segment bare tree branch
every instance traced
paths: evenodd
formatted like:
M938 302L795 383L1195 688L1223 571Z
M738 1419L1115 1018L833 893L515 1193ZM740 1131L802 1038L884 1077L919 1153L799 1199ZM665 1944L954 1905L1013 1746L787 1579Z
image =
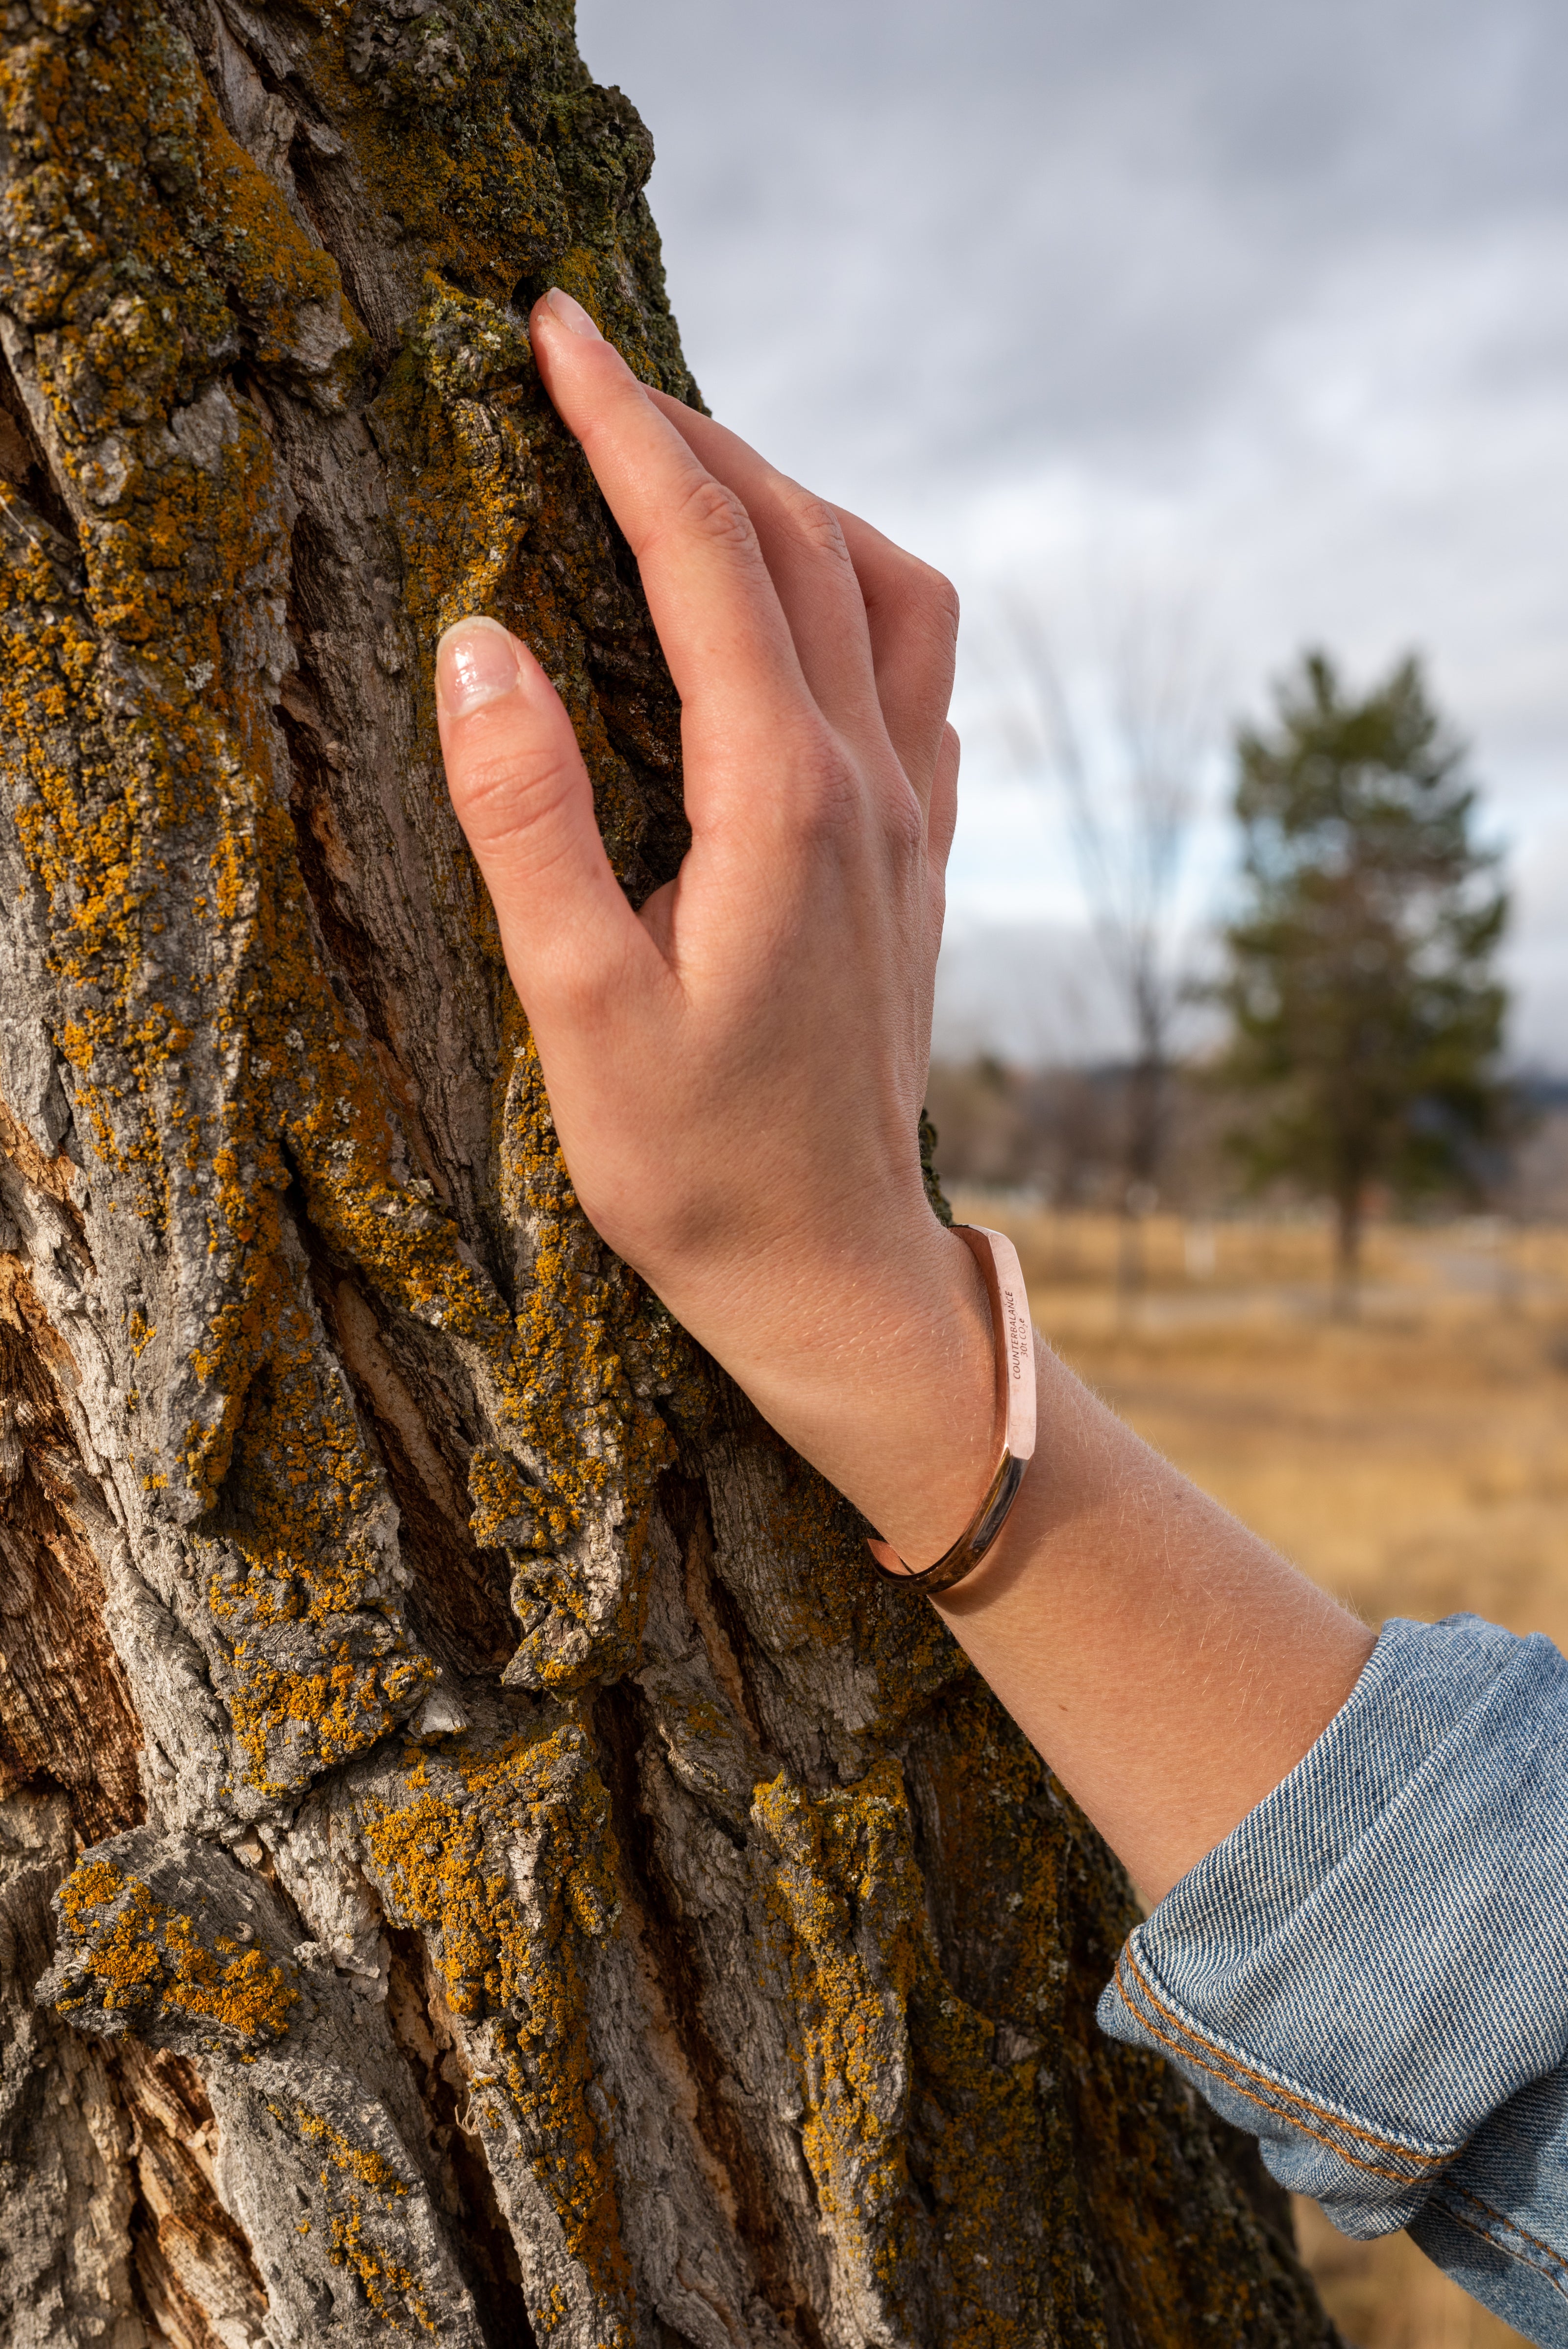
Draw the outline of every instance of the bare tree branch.
M1049 792L1065 814L1078 882L1089 922L1134 1043L1125 1138L1122 1208L1131 1217L1151 1202L1163 1152L1168 1074L1187 977L1180 902L1188 853L1218 709L1215 671L1190 603L1164 606L1124 595L1113 624L1071 665L1064 649L1068 633L1047 616L1037 595L1016 585L1002 595L991 660L998 730L1019 773ZM1137 1250L1130 1243L1123 1259L1127 1286L1138 1285Z

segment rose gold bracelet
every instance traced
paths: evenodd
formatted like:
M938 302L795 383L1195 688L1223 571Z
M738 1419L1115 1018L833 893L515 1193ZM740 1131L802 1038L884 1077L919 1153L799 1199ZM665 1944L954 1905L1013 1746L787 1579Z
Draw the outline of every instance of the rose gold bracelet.
M955 1224L951 1228L970 1247L985 1279L995 1330L995 1416L1002 1430L1002 1454L975 1516L949 1550L926 1570L910 1570L889 1545L876 1537L867 1541L872 1557L880 1573L931 1595L950 1588L981 1562L997 1537L1012 1506L1035 1445L1036 1396L1030 1317L1020 1263L1014 1247L1004 1235L982 1226Z

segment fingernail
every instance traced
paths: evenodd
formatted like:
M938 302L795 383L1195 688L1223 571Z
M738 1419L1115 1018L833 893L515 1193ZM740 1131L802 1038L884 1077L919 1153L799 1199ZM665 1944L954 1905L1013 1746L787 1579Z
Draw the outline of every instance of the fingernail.
M463 717L517 688L520 675L518 650L514 639L500 624L485 616L474 616L456 622L444 632L439 643L436 660L436 687L439 702L449 716Z
M577 301L559 288L551 287L545 298L556 317L571 332L586 338L603 339L599 330L589 314Z

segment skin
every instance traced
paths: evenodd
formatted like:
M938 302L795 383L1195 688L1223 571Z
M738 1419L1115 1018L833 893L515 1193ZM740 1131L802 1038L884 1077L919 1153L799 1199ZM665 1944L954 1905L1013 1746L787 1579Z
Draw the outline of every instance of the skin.
M994 1464L992 1326L976 1265L927 1206L915 1137L928 1068L933 982L956 802L958 740L946 722L957 628L957 597L940 575L782 475L722 426L642 386L570 297L552 292L530 320L538 369L631 546L681 704L685 793L693 842L677 877L634 913L608 868L570 720L531 652L492 620L459 622L438 649L437 700L452 801L493 899L510 972L532 1024L566 1164L587 1216L795 1447L850 1497L913 1567L938 1557L968 1524ZM1352 1691L1373 1635L1146 1446L1041 1345L1038 1449L1005 1530L981 1568L935 1604L992 1688L1152 1900L1164 1894L1292 1769Z

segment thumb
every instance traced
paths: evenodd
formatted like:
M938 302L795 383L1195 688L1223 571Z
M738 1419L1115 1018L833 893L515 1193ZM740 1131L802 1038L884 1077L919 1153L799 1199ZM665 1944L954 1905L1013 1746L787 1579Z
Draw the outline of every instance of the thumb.
M566 710L533 654L495 620L473 616L445 631L435 658L437 715L452 806L493 898L509 970L529 1013L605 981L637 940L647 941L611 870L595 821L591 786Z

